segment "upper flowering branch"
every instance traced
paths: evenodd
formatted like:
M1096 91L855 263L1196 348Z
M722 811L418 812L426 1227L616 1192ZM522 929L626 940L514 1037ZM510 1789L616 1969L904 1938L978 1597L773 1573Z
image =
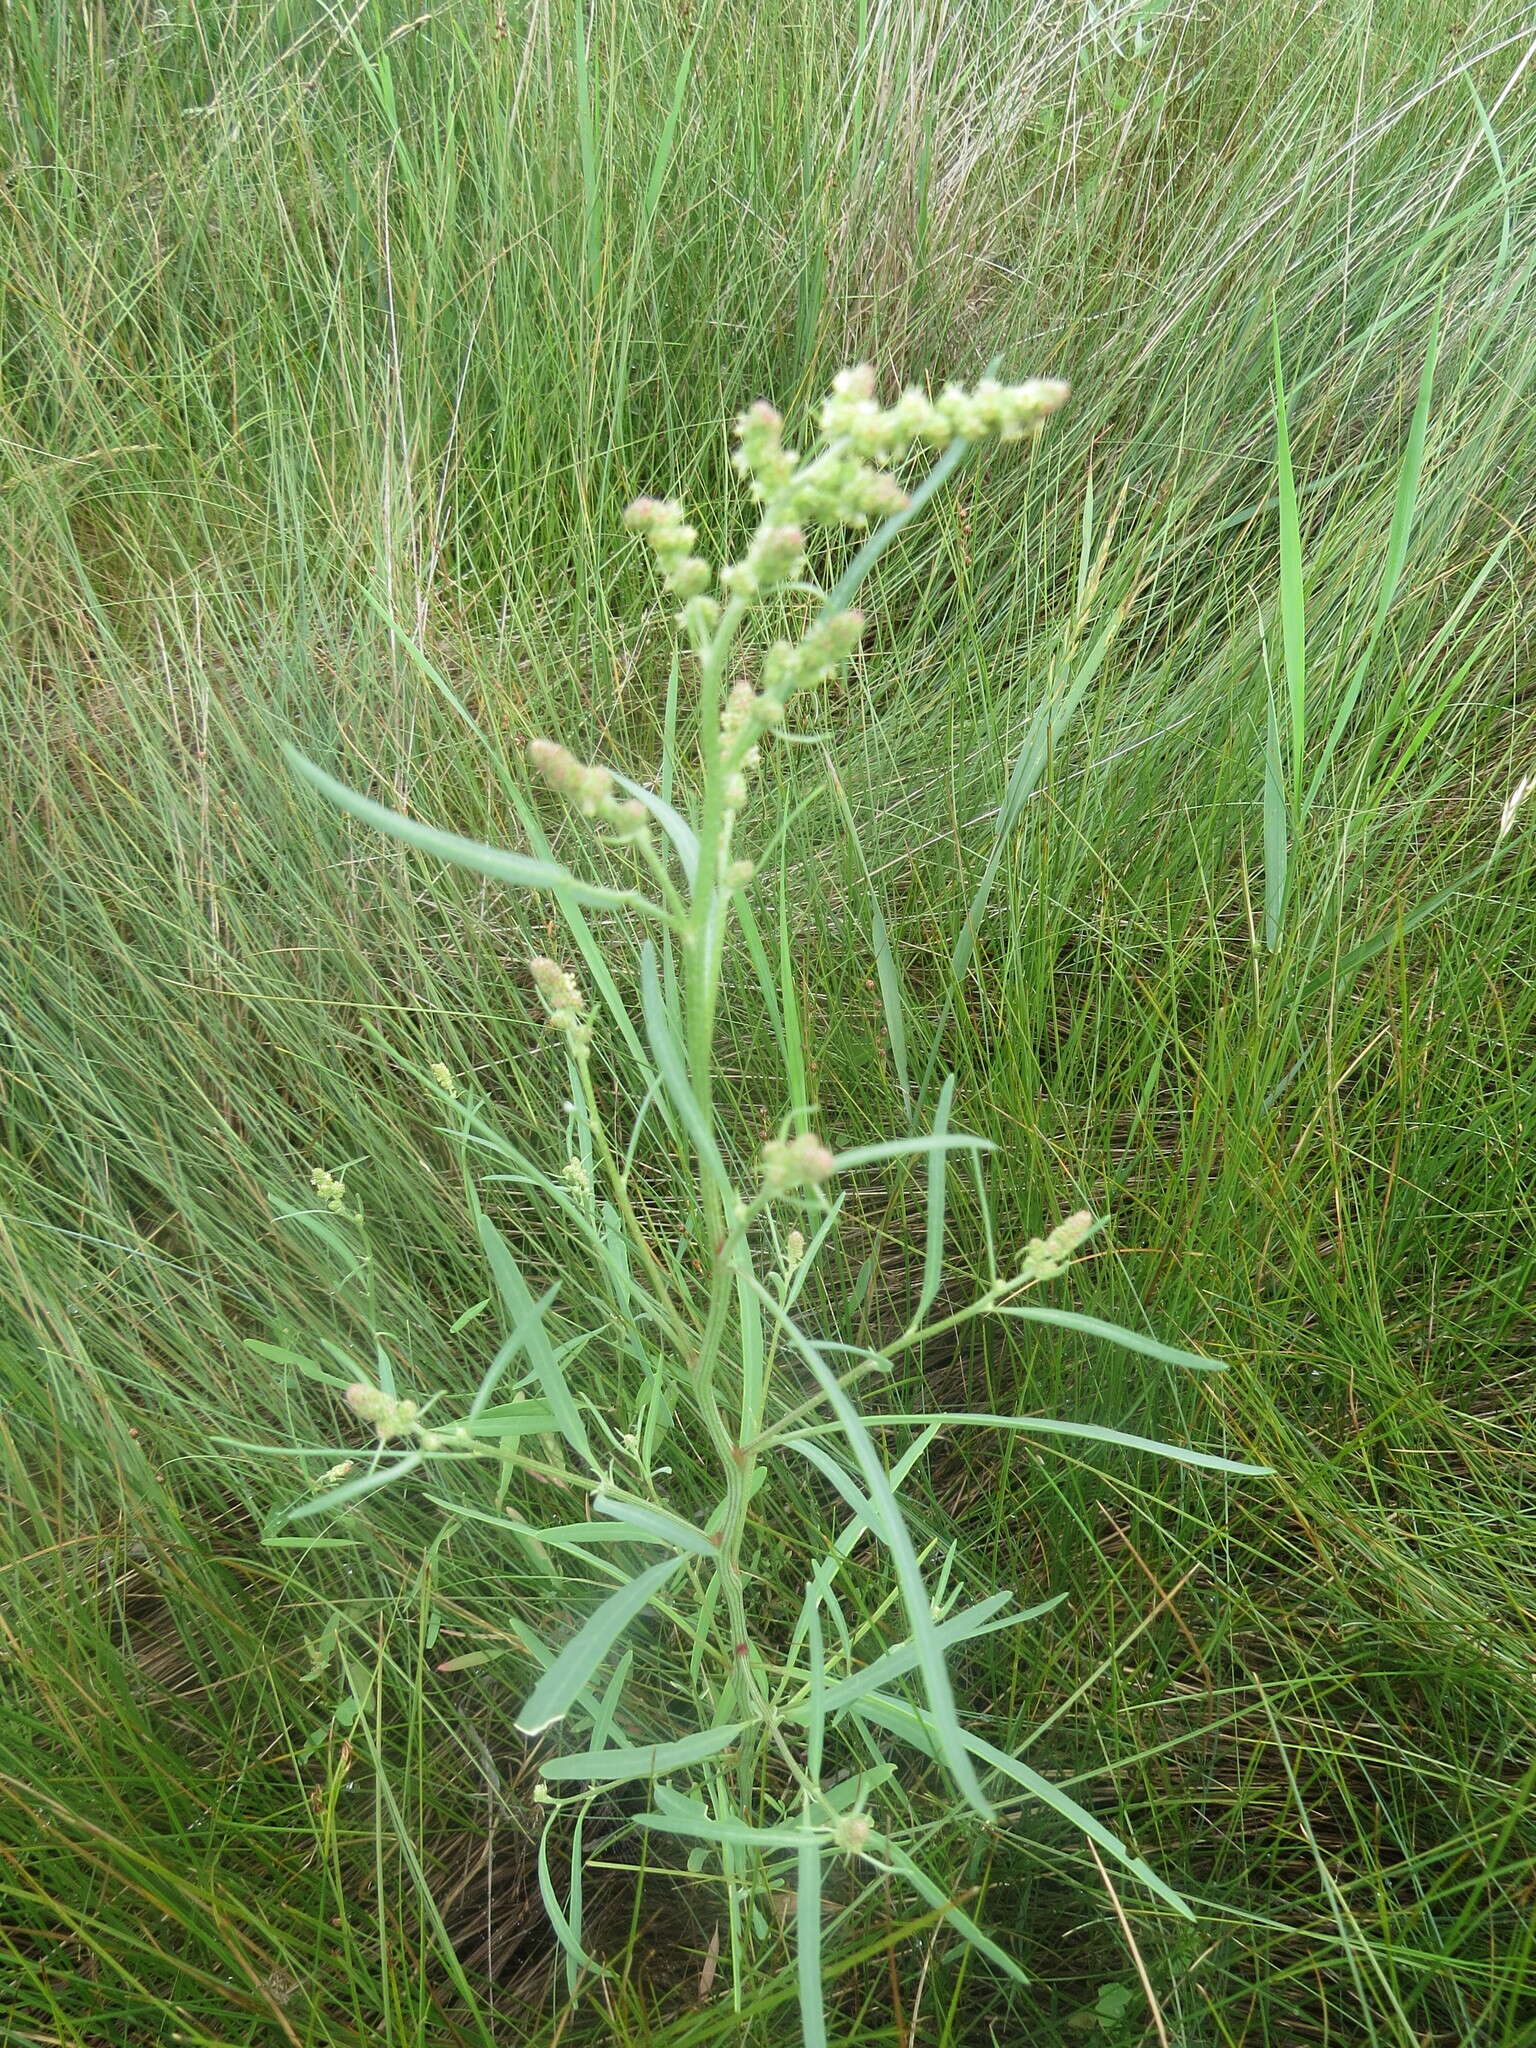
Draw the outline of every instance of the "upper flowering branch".
M882 463L901 459L917 444L941 448L956 439L1014 442L1034 436L1069 397L1069 385L1058 380L1033 379L1017 385L1004 385L991 378L982 378L972 390L950 383L935 401L915 387L908 388L891 408L881 408L876 399L875 372L867 364L839 373L819 416L822 433L831 442L842 442L855 454Z
M940 451L958 440L1016 442L1033 436L1069 396L1066 383L1042 378L1010 386L985 377L971 389L950 384L935 399L913 386L886 408L879 403L874 369L864 364L839 373L819 412L817 444L807 457L785 444L783 417L765 401L750 405L735 422L734 464L760 509L758 525L740 559L715 571L694 550L697 533L673 501L642 496L629 506L625 522L651 546L666 589L682 600L679 620L703 666L708 726L704 740L722 792L726 825L746 800L748 772L758 763L757 739L783 721L787 699L797 688L827 680L851 659L863 629L860 614L847 610L816 619L796 643L777 641L764 658L759 691L729 679L729 648L746 609L791 586L818 594L803 582L812 529L858 529L907 510L911 499L890 468L920 447ZM611 778L541 741L534 765L585 814L615 822Z
M1062 1221L1044 1239L1031 1237L1023 1253L1019 1278L1024 1284L1034 1284L1058 1277L1066 1268L1075 1253L1096 1227L1096 1220L1088 1210L1079 1210Z
M573 975L554 961L544 956L536 956L528 962L536 990L551 1026L565 1037L572 1051L578 1054L584 1053L591 1040L591 1029L583 1020L585 997Z
M606 824L620 843L650 842L650 828L647 812L639 800L618 798L613 776L602 767L583 763L563 745L543 739L534 739L527 744L530 763L550 788L565 798L581 816Z

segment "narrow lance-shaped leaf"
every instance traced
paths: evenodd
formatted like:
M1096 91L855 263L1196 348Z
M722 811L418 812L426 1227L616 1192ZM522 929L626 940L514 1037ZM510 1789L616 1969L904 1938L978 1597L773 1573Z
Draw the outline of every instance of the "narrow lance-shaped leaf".
M350 1479L318 1497L300 1502L280 1512L270 1525L274 1529L343 1507L404 1477L422 1462L422 1452L414 1450L393 1461Z
M282 748L292 770L341 809L366 824L441 861L511 885L537 891L566 891L578 902L607 907L633 909L663 918L666 913L635 892L619 892L584 883L560 864L490 846L413 820L364 796L329 775L287 743Z
M1273 689L1269 692L1264 759L1262 819L1264 870L1264 945L1271 954L1279 949L1283 935L1288 882L1290 822L1280 732Z
M827 2048L822 1963L822 1883L824 1846L818 1839L801 1840L797 1850L796 1890L794 1903L797 1986L803 2048Z
M832 1171L838 1173L899 1158L962 1150L988 1152L995 1148L990 1140L963 1134L932 1134L879 1142L854 1148L836 1155Z
M682 1518L652 1504L605 1492L593 1495L592 1506L595 1513L609 1517L648 1539L667 1543L680 1550L713 1560L718 1556L717 1548L704 1532Z
M1169 1345L1147 1335L1083 1313L1033 1304L1012 1304L1000 1308L996 1313L1018 1320L1073 1330L1124 1349L1183 1369L1207 1372L1226 1371L1225 1362Z
M978 1760L1015 1782L1085 1834L1186 1919L1195 1918L1185 1901L1103 1824L1065 1792L1030 1767L968 1730L966 1744ZM930 1755L934 1754L933 1732L921 1714L907 1702L878 1694L863 1699L857 1710L859 1716L903 1737Z
M876 1532L888 1550L904 1600L912 1639L920 1654L919 1667L932 1715L938 1728L942 1759L962 1797L986 1820L993 1813L966 1752L952 1690L927 1590L913 1545L880 1454L866 1426L814 1345L761 1287L761 1298L813 1373L860 1467L874 1512Z
M478 1232L497 1288L514 1332L522 1331L524 1345L546 1400L566 1441L593 1471L600 1470L561 1366L529 1290L509 1247L492 1220L476 1206Z
M608 1596L553 1660L516 1718L516 1726L524 1735L535 1736L561 1720L597 1671L610 1648L684 1561L676 1557L666 1559L642 1572Z
M680 1045L661 988L655 946L647 940L640 958L642 1007L647 1038L668 1097L696 1147L704 1167L724 1190L729 1182L713 1133L688 1077Z
M687 882L691 888L696 878L699 849L698 838L692 827L670 803L643 785L614 770L610 770L614 780L649 812L672 842Z
M982 1930L943 1887L939 1886L901 1846L873 1832L867 1842L867 1853L885 1862L905 1879L929 1905L940 1910L947 1924L953 1927L967 1942L1017 1984L1026 1985L1030 1980L1017 1962Z
M1272 1467L1233 1460L1098 1425L1041 1417L1019 1417L983 1413L903 1414L899 1416L867 1418L868 1428L923 1427L930 1425L991 1427L1020 1432L1082 1439L1150 1453L1190 1467L1245 1477L1270 1476Z
M735 1722L671 1741L650 1745L598 1749L547 1758L540 1765L540 1772L547 1780L616 1783L654 1778L714 1756L732 1746L747 1723Z

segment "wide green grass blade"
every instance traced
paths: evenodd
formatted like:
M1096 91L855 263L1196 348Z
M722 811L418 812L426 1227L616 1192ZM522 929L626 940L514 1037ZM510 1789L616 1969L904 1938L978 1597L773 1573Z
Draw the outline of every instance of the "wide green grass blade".
M1272 689L1268 697L1263 784L1263 924L1265 948L1273 954L1282 944L1288 891L1291 812L1280 728Z
M1305 568L1290 442L1290 417L1281 359L1278 313L1272 324L1277 489L1279 520L1279 604L1284 686L1289 722L1286 784L1289 801L1299 806L1307 740L1307 673Z
M1437 307L1421 370L1415 407L1399 470L1393 516L1377 599L1366 642L1352 672L1338 710L1307 787L1302 811L1311 812L1341 741L1354 716L1386 621L1397 596L1410 547L1421 482L1440 342L1441 309Z

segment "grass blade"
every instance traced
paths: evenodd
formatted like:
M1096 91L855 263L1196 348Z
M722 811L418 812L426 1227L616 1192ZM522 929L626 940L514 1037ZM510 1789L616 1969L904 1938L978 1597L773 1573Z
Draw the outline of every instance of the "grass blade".
M1280 578L1279 588L1283 668L1289 715L1290 753L1288 787L1292 801L1299 801L1306 742L1306 600L1298 505L1291 458L1288 407L1281 363L1278 316L1273 323L1277 481L1279 517Z
M1430 333L1420 377L1416 403L1399 471L1392 523L1376 606L1364 649L1357 661L1320 757L1308 782L1302 815L1311 811L1336 751L1358 703L1384 624L1396 597L1409 550L1417 506L1439 349L1440 321L1438 308Z
M938 1143L929 1156L925 1219L924 1261L921 1288L908 1325L910 1331L918 1328L938 1294L942 1278L945 1235L947 1161L941 1146L947 1135L949 1115L955 1091L955 1076L951 1073L944 1082L935 1113L932 1136Z
M641 1533L649 1540L664 1542L679 1550L712 1560L718 1556L717 1548L704 1533L686 1520L650 1503L636 1501L601 1490L593 1496L591 1504L594 1512L607 1516Z
M1263 808L1264 888L1264 944L1269 953L1277 951L1282 939L1287 890L1290 822L1282 746L1273 689L1269 693L1264 765Z
M960 1908L948 1892L927 1875L908 1853L888 1838L871 1833L868 1844L868 1853L886 1862L931 1906L939 1910L945 1921L973 1948L1018 1985L1027 1985L1030 1980L1019 1964L982 1930L973 1918Z

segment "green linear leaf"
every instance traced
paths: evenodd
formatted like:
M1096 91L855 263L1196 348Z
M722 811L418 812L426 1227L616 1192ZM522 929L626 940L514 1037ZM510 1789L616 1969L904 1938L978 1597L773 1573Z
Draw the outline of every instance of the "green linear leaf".
M274 1517L270 1526L275 1531L292 1523L331 1511L378 1490L402 1478L422 1462L422 1452L413 1449L389 1465L380 1467L351 1479L318 1497L296 1503Z
M799 1848L807 1839L819 1842L823 1837L803 1829L779 1828L757 1828L741 1822L716 1820L699 1808L698 1815L654 1812L637 1815L636 1824L653 1831L686 1836L729 1846L763 1851Z
M667 913L636 892L618 892L583 882L558 863L493 847L417 821L361 795L325 772L286 742L281 750L294 772L341 809L366 824L441 861L526 890L567 892L576 901L590 905L639 911L662 919Z
M524 1735L535 1736L559 1722L594 1675L610 1648L679 1567L683 1560L673 1556L641 1572L606 1598L553 1660L516 1717L515 1724Z
M1042 1417L1024 1417L979 1413L918 1414L866 1418L870 1428L923 1427L935 1422L948 1426L994 1427L1030 1433L1083 1439L1151 1453L1188 1466L1240 1476L1271 1476L1273 1468L1228 1459L1103 1426Z
M1016 1319L1070 1329L1180 1368L1205 1372L1221 1372L1227 1369L1224 1361L1207 1358L1107 1321L1078 1312L1028 1304L1003 1306L996 1313Z
M1299 797L1304 760L1306 731L1306 606L1298 505L1290 448L1288 404L1281 363L1278 315L1273 321L1273 350L1275 391L1277 483L1279 506L1279 595L1281 618L1283 670L1290 716L1290 790Z
M699 850L698 838L692 827L672 805L653 791L615 770L610 770L614 780L631 796L646 808L672 842L687 882L692 887L696 878Z
M835 1155L833 1171L840 1173L864 1166L909 1156L959 1150L986 1152L995 1149L991 1140L960 1134L944 1135L930 1134L866 1145Z
M704 1532L691 1523L663 1508L601 1490L592 1497L593 1512L607 1516L648 1539L667 1543L680 1550L712 1560L718 1556L717 1547Z
M521 1333L528 1359L564 1439L592 1470L600 1471L560 1362L542 1322L542 1304L536 1304L509 1247L497 1227L475 1202L478 1233L513 1333Z
M917 1647L924 1688L940 1734L943 1761L963 1799L985 1820L992 1813L963 1743L962 1732L929 1595L913 1545L881 1455L866 1426L816 1347L760 1285L759 1294L817 1380L862 1472L875 1518L873 1527L889 1553L906 1609L912 1641Z
M979 1926L954 1900L951 1895L924 1872L908 1853L888 1838L871 1833L866 1852L879 1857L900 1873L929 1905L941 1911L945 1919L967 1942L1017 1984L1027 1985L1030 1980L1019 1964L982 1930Z
M1186 1919L1195 1917L1186 1902L1143 1860L1072 1797L1018 1759L967 1730L966 1744L979 1760L1012 1779L1083 1832ZM857 1712L932 1754L932 1733L920 1712L905 1701L878 1694L862 1702Z
M648 939L640 951L642 1009L647 1039L667 1094L708 1171L714 1175L723 1190L730 1184L712 1131L688 1077L681 1048L674 1030L660 983L655 945Z
M543 1760L539 1767L542 1776L550 1780L616 1783L657 1777L716 1755L733 1745L748 1723L735 1722L675 1740L644 1746L615 1747L557 1756Z
M798 1845L795 1902L796 1977L803 2048L827 2048L822 1964L822 1885L824 1844L809 1838Z
M535 1342L542 1333L542 1319L557 1297L559 1284L553 1284L536 1303L530 1298L522 1316L514 1320L513 1327L495 1353L472 1400L465 1421L472 1424L485 1413L490 1397L512 1359ZM511 1308L503 1295L504 1304Z

